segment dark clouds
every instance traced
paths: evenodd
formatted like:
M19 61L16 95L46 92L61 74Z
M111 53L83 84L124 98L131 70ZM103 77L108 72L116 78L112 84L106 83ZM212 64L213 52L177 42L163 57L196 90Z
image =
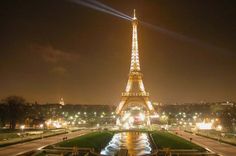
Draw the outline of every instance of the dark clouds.
M31 51L35 52L42 56L43 60L50 63L56 63L65 62L69 62L77 60L79 57L79 55L77 54L65 52L55 48L50 45L43 46L41 45L34 45L32 46L31 47Z
M61 75L67 74L68 70L65 65L68 64L72 64L78 61L79 61L79 54L77 53L70 52L66 52L56 48L51 45L45 45L31 44L29 48L30 53L34 53L37 56L41 57L41 58L44 62L49 64L51 65L51 69L49 69L51 72L56 74Z

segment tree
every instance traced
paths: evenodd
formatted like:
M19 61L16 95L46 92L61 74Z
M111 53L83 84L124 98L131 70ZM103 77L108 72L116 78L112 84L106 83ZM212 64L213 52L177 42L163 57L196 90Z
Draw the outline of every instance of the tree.
M24 111L25 99L21 97L17 96L10 96L6 98L2 101L4 101L6 105L6 110L9 122L10 127L9 128L14 130L16 126L16 123L22 121L24 118Z
M0 127L4 127L7 121L7 118L6 105L2 103L0 105Z

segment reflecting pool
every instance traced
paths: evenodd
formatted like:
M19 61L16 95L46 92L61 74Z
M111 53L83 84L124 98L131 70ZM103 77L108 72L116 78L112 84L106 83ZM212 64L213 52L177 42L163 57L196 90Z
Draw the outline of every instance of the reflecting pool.
M150 143L149 138L147 133L133 132L123 132L119 133L116 133L106 147L102 150L100 154L103 155L107 155L112 156L116 155L119 150L122 149L127 149L128 151L128 155L131 156L137 156L150 154L152 149Z

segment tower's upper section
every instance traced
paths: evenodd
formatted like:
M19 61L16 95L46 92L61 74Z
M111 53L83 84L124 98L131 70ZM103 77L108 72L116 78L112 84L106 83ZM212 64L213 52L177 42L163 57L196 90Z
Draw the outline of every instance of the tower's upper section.
M130 71L140 71L139 53L138 50L138 42L137 31L138 19L137 21L135 10L134 11L134 16L132 22L133 29L132 38L132 47L131 62Z
M138 19L136 17L136 10L134 8L134 15L133 20L134 20Z

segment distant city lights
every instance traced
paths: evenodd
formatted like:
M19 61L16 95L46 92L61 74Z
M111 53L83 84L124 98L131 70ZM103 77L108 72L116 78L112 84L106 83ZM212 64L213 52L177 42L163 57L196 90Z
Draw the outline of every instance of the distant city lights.
M213 123L211 122L205 123L207 122L198 122L200 123L196 123L196 127L201 130L208 130L212 129L212 127Z

